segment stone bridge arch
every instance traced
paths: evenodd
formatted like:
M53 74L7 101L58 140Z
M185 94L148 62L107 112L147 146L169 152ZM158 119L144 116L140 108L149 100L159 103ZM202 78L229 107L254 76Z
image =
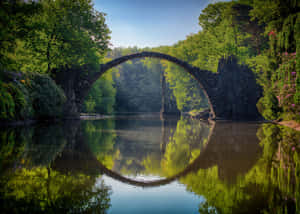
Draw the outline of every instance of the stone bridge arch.
M256 104L262 93L261 87L256 83L256 79L254 73L247 66L238 64L236 57L229 57L225 59L220 59L218 67L218 72L216 73L206 70L202 70L172 56L157 52L141 52L120 57L100 66L100 70L97 72L85 72L89 70L88 66L84 66L79 68L74 68L61 71L56 73L55 80L63 89L65 92L67 99L64 109L65 117L79 117L80 110L85 97L86 97L94 82L102 76L106 71L127 61L139 58L156 58L166 60L175 64L181 67L196 79L203 90L206 97L207 97L211 112L211 119L236 120L257 120L262 119L256 108Z
M215 82L215 74L211 72L206 70L202 70L172 56L165 54L157 52L152 52L144 51L146 52L141 52L123 56L115 59L105 64L101 64L100 72L95 73L94 75L90 76L88 80L90 85L91 85L98 79L106 72L110 69L117 66L130 60L141 58L153 58L166 60L175 64L181 67L188 73L197 81L204 92L209 104L211 113L214 118L215 116L213 103L211 101L213 94L213 87L212 83ZM85 90L83 89L80 97L85 97L87 94L89 89Z

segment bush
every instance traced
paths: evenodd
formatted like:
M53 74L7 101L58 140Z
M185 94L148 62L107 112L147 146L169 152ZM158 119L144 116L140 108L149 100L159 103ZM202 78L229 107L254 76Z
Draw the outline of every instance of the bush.
M269 120L273 120L277 119L280 114L281 110L281 109L278 105L278 101L274 94L270 91L266 91L264 96L258 101L257 106L258 111L261 113L264 118Z
M9 120L14 118L15 116L15 103L13 98L9 91L9 85L0 81L0 119L5 120Z
M29 89L32 102L33 110L34 108L35 117L40 118L49 118L58 117L62 116L62 109L63 105L66 100L66 98L62 89L56 85L54 81L47 75L38 74L34 74L31 78L31 81Z
M15 106L15 119L22 120L26 119L30 118L29 119L33 118L34 114L34 112L32 106L32 102L27 89L24 85L18 82L14 83L10 83L10 93L12 96L14 100Z
M64 103L66 99L64 93L55 83L48 75L36 74L31 74L27 76L23 75L20 81L16 80L5 83L0 80L0 120L22 120L35 118L38 119L47 119L51 118L60 117L62 113L62 108Z

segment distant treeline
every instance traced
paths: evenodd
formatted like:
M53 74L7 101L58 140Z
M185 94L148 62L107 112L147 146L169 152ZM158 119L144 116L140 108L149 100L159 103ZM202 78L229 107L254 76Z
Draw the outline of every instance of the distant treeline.
M174 45L143 49L133 48L119 48L109 51L109 30L105 23L105 14L95 11L90 0L78 0L72 1L58 0L54 1L48 0L25 3L21 1L13 1L5 0L0 2L0 41L0 71L17 71L24 74L39 73L52 77L63 67L76 67L88 64L91 69L97 71L100 64L119 56L145 50L151 50L169 54L200 68L216 72L219 59L233 55L237 57L240 63L248 65L256 75L258 83L264 88L263 96L259 101L257 105L259 111L267 119L300 120L300 9L300 2L296 0L239 0L209 4L201 13L199 17L199 32L191 35ZM143 59L125 63L109 72L96 82L84 104L83 110L87 112L112 113L119 111L156 111L160 108L161 102L160 75L165 75L168 86L171 90L176 100L177 107L182 111L200 110L207 107L207 102L197 84L189 75L171 63L157 60ZM7 82L0 76L0 110L2 119L20 119L20 109L27 108L22 99L23 92L19 90L14 82ZM33 116L38 108L30 92L26 103L33 108ZM17 84L24 84L28 82L21 78ZM33 90L28 83L27 90ZM43 105L47 100L40 99ZM43 116L51 115L44 111Z

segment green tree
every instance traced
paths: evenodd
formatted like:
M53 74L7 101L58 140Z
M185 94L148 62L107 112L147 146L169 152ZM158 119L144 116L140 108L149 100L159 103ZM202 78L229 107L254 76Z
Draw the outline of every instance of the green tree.
M27 19L33 16L39 8L38 4L34 2L26 3L25 5L24 1L19 0L13 1L8 0L4 0L0 2L0 73L4 69L13 70L17 69L16 63L15 50L17 46L18 40L23 40L26 36L31 29L25 24Z
M163 61L165 67L164 74L166 77L166 79L170 86L176 99L177 106L180 111L200 110L208 107L208 102L198 82L189 74L181 68L173 63ZM168 54L172 55L192 64L193 60L195 60L196 55L194 53L194 47L190 47L196 45L188 39L186 41L180 42L168 51Z
M24 51L20 53L23 57L22 71L29 71L50 72L54 69L64 66L71 67L77 65L90 64L94 69L98 68L100 62L103 58L108 48L110 31L105 23L105 14L95 10L91 0L78 0L74 1L56 0L43 0L39 2L41 8L34 16L27 19L27 24L31 29L28 34L24 43L21 44Z
M162 68L159 61L151 59L135 59L128 62L126 62L114 69L114 79L116 90L116 112L159 112L161 107L161 95L160 76ZM119 57L125 55L142 51L145 49L139 49L134 47L132 48L117 48L113 50L109 53L108 58L114 58Z
M105 114L112 114L114 111L116 95L116 88L114 87L113 74L111 73L105 73L100 79L95 82L90 91L84 102L84 107L83 111L91 113L94 112Z
M269 47L266 53L263 54L269 62L265 67L260 69L259 78L265 91L264 96L260 101L260 103L264 103L265 108L262 111L276 116L276 118L281 118L287 120L291 119L300 120L299 112L300 108L299 90L300 86L299 81L300 73L299 66L300 42L299 38L300 34L300 12L299 14L300 5L299 1L294 0L282 1L284 0L268 1L254 0L252 4L251 4L253 8L250 13L253 19L256 19L265 26L265 33L268 37L268 41ZM268 106L268 97L277 97L277 107L274 109L274 105ZM269 119L274 119L274 117L265 117Z

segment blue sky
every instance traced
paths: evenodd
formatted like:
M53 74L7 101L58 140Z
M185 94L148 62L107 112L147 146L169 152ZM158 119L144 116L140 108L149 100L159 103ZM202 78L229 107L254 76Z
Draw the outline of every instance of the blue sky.
M141 47L154 47L162 45L171 45L180 40L184 40L188 34L199 32L200 28L198 24L198 17L202 9L204 9L213 0L94 0L94 4L96 9L107 14L106 21L111 31L111 42L114 48L115 47L123 46L122 47L134 46Z

